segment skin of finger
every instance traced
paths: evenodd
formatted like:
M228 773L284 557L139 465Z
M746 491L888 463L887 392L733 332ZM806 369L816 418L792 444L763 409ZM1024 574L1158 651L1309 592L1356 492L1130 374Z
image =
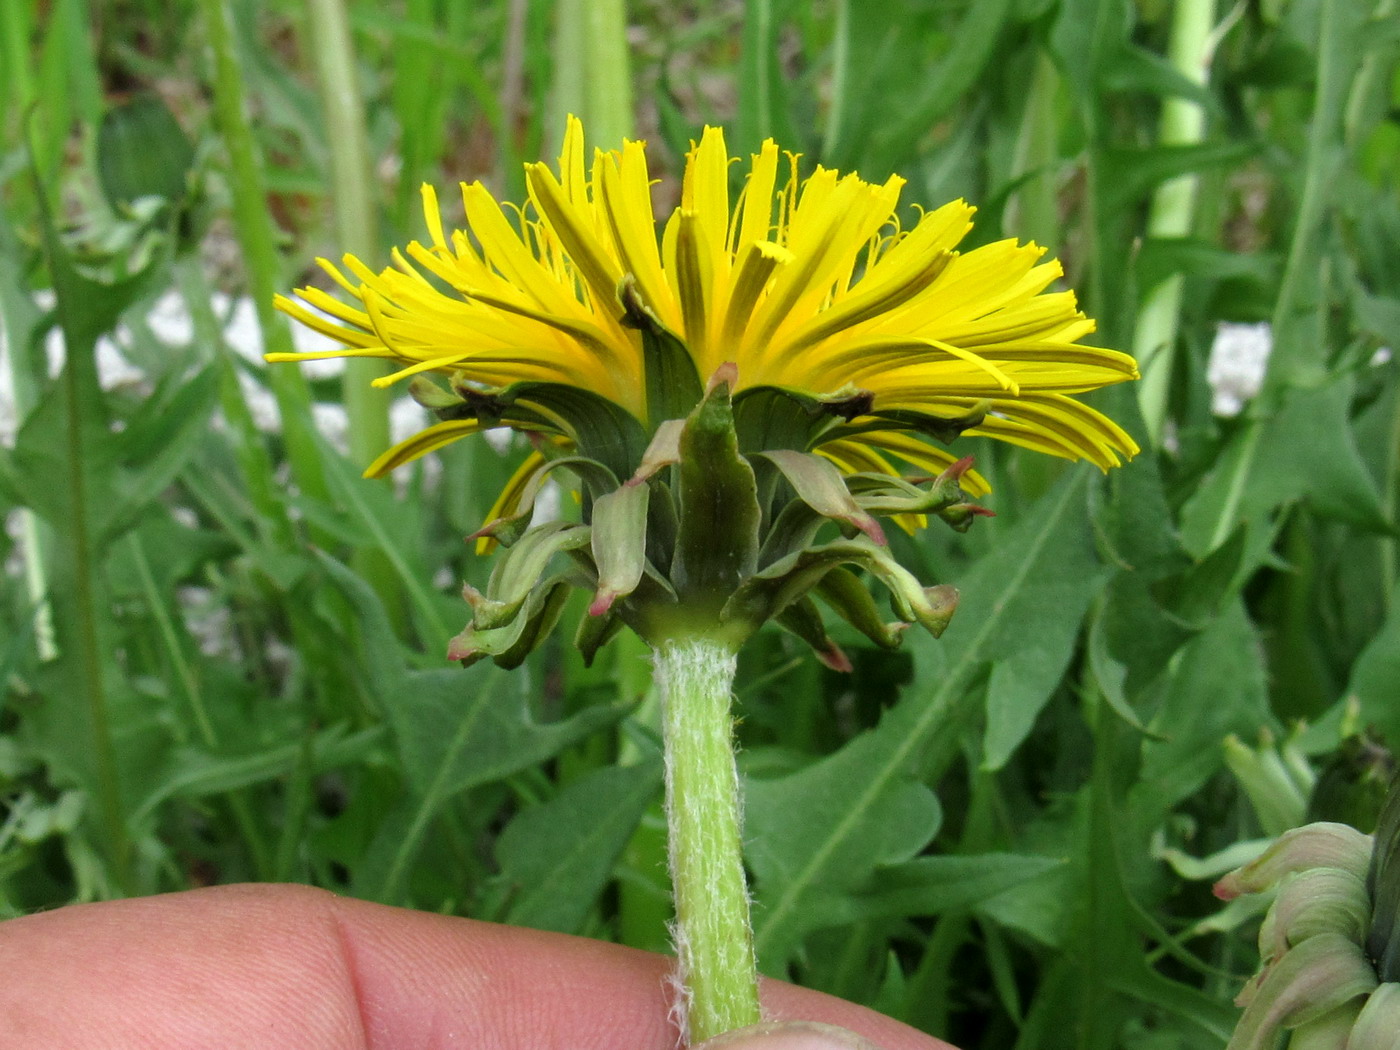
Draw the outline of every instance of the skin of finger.
M674 1050L676 1039L665 981L671 962L660 956L602 942L380 906L301 886L248 885L213 888L150 898L69 907L0 923L0 1050L246 1050L386 1050L460 1047L475 1050ZM857 1005L771 980L763 988L764 1011L773 1020L805 1019L848 1027L886 1050L951 1050L948 1045Z

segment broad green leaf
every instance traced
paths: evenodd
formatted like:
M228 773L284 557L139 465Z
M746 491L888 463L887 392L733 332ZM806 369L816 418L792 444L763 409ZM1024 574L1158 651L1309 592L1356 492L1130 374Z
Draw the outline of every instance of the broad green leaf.
M1196 173L1212 168L1222 168L1240 164L1256 152L1257 147L1248 141L1186 146L1156 146L1139 150L1106 150L1101 154L1102 174L1106 189L1104 201L1113 210L1126 209L1147 198L1157 186L1173 178Z
M1315 389L1292 391L1279 411L1268 420L1243 426L1182 511L1182 536L1185 547L1200 558L1221 544L1241 521L1250 523L1252 532L1267 528L1268 516L1280 506L1305 497L1317 513L1367 530L1385 532L1392 529L1381 506L1375 482L1366 470L1352 436L1350 417L1355 393L1354 377L1344 374Z
M188 377L171 377L156 389L118 434L109 432L96 407L82 414L84 495L94 548L104 548L149 508L196 453L196 446L206 435L217 395L217 378L211 370ZM74 488L63 481L69 473L64 386L54 383L26 419L13 450L0 457L0 483L18 500L62 530L72 524Z
M1116 622L1112 615L1101 611L1092 620L1088 638L1087 655L1094 679L1105 700L1116 713L1130 725L1141 732L1148 732L1147 728L1141 721L1130 700L1127 684L1129 669L1125 659L1120 659L1113 654L1105 629L1106 625Z
M1360 722L1365 725L1374 725L1386 740L1393 744L1400 740L1400 706L1397 702L1396 688L1400 680L1400 584L1392 590L1391 610L1379 630L1358 657L1352 668L1347 687L1347 694L1355 697L1360 705Z
M904 835L906 857L922 849L931 831L926 820L934 800L913 777L916 769L931 779L940 775L958 752L959 736L974 716L983 694L975 686L990 664L1013 654L1030 639L1037 651L1000 679L1000 705L1023 710L1038 707L1057 685L1083 612L1102 582L1090 555L1085 497L1085 472L1077 470L1030 510L959 583L963 590L961 607L940 643L920 637L915 649L924 668L919 677L921 688L910 690L876 728L793 776L750 785L748 809L756 884L755 942L767 972L780 972L817 915L861 881L893 848L885 836ZM1066 649L1058 653L1033 641L1036 635L1063 639ZM804 790L824 795L820 805L803 804Z
M605 767L565 786L552 800L523 810L502 832L496 846L498 890L507 896L501 920L519 925L565 933L579 933L590 909L608 882L618 860L646 810L661 790L662 768L658 754L637 765Z
M1176 593L1183 578L1192 579L1200 567L1190 571L1189 557L1182 551L1153 457L1141 456L1131 464L1112 473L1105 482L1090 489L1097 498L1094 517L1107 559L1118 566L1091 621L1087 653L1097 681L1109 705L1129 724L1145 732L1136 709L1147 687L1156 681L1170 659L1189 636L1179 605L1163 599L1162 592ZM1215 613L1215 595L1203 616ZM1189 588L1190 595L1199 595L1200 588Z
M850 920L861 912L854 896L876 867L900 863L911 858L929 842L941 823L941 809L931 790L909 778L891 778L875 787L869 775L884 759L885 740L873 733L856 739L841 751L780 780L747 780L745 794L747 859L756 877L755 919L761 968L778 975L804 935L826 926ZM774 903L785 906L775 927Z
M1258 548L1260 537L1272 537L1272 530L1250 529L1247 523L1240 523L1228 537L1188 570L1161 581L1151 589L1153 595L1179 623L1198 630L1217 617L1223 603L1232 598L1256 568L1258 560L1262 555Z
M159 781L151 792L134 805L130 820L136 825L149 818L160 805L174 798L201 798L284 777L297 765L304 744L296 741L247 755L216 755L192 748L184 748L174 754L169 768L162 770ZM334 726L316 733L312 749L317 773L363 759L384 737L382 726L348 734L344 726Z
M111 443L113 463L104 463L105 456L99 452L97 462L111 472L111 504L98 508L93 520L99 543L109 542L122 532L162 494L195 455L197 442L206 437L218 396L219 377L212 368L188 377L172 376L163 382Z
M894 114L886 112L871 145L873 168L894 167L905 152L929 127L942 118L975 83L995 54L995 46L1006 25L1010 0L987 0L964 9L966 13L952 34L956 43L922 82L916 85L904 85L909 96Z
M876 870L868 890L858 898L857 909L862 916L927 916L972 907L1015 887L1042 877L1063 865L1063 860L1040 856L1003 853L977 855L924 856Z
M1231 732L1252 739L1260 727L1273 723L1268 709L1262 650L1255 630L1237 599L1208 627L1187 644L1175 658L1164 701L1149 726L1161 738L1144 743L1140 776L1130 795L1142 827L1153 827L1176 803L1190 796L1213 774L1223 767L1223 741Z
M321 457L327 481L338 503L347 509L354 521L366 534L372 547L381 553L392 568L395 578L418 617L421 631L434 647L443 644L451 632L440 601L425 584L428 574L417 566L411 547L402 542L395 518L405 513L386 486L372 486L362 479L344 458L324 444Z
M383 827L356 879L356 892L377 900L402 900L414 859L440 807L463 790L505 777L548 759L573 742L618 719L625 712L607 707L587 708L567 720L542 725L533 718L523 690L525 682L488 664L434 671L408 671L381 606L365 583L327 556L321 565L356 610L363 638L363 658L368 687L387 720L402 766L410 797L404 810Z
M1083 618L1106 579L1095 554L1085 498L1084 474L1061 486L1062 503L1053 506L1061 513L1043 522L1033 510L958 584L965 598L944 642L956 653L963 638L972 638L978 662L991 664L986 693L986 729L983 744L983 766L990 770L1000 769L1027 735L1068 665ZM1025 565L1024 574L1007 579L1007 567L1028 556L1039 560ZM988 608L986 597L1004 589L1001 606Z

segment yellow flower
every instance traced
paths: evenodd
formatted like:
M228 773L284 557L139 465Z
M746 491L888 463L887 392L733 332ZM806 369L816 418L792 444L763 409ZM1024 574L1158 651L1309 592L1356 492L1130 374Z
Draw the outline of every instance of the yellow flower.
M680 203L657 238L644 145L634 141L586 161L581 124L570 119L557 173L545 164L527 165L527 206L502 205L479 183L462 186L466 230L446 232L433 189L423 191L430 243L412 243L381 273L348 255L343 269L321 260L348 300L308 287L277 303L287 314L344 345L321 353L268 355L274 361L346 356L382 357L403 366L379 385L422 373L449 374L458 393L536 383L586 390L618 406L651 433L664 418L662 406L648 403L645 351L635 312L682 343L701 380L732 362L736 411L747 392L779 391L803 405L810 424L765 436L766 445L819 452L847 473L897 474L891 456L926 474L945 470L956 458L926 441L966 432L1109 468L1138 450L1127 432L1073 396L1138 376L1131 356L1078 342L1095 329L1069 292L1048 291L1063 271L1036 246L1005 240L960 253L956 248L971 228L972 207L959 200L922 215L912 229L901 229L897 209L903 180L893 177L880 186L821 167L804 180L797 175L797 159L765 141L735 202L730 200L730 157L719 128L707 128L687 156ZM533 404L527 386L507 411L481 418L458 412L385 453L365 473L375 476L462 436L499 425L534 431L567 446L576 437L553 405ZM977 496L986 482L969 472L963 486ZM516 478L517 489L540 464L537 455Z

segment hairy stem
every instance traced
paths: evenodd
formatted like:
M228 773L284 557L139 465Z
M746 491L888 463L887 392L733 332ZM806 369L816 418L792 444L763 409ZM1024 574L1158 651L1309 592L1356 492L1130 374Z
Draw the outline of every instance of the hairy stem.
M666 762L666 797L669 833L669 854L676 914L675 933L682 998L679 1006L691 1044L760 1021L756 966L741 845L739 788L732 741L731 690L736 667L735 650L721 642L704 638L663 641L655 650L655 673L662 699Z

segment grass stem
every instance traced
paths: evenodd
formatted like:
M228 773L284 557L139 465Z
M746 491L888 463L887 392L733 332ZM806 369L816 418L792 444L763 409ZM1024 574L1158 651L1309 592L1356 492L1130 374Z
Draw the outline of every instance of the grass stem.
M341 250L374 265L381 251L375 181L364 116L365 109L355 70L355 51L343 0L307 0L311 37L330 158L330 186L336 243ZM348 438L351 460L362 469L391 444L387 393L371 386L372 381L386 373L382 363L372 359L349 359L343 376L343 396L348 418Z
M554 39L555 83L551 136L562 136L565 114L574 113L587 128L591 142L604 149L620 148L623 140L633 134L631 71L628 48L626 6L623 0L560 0L556 12L556 30Z
M1183 288L1183 276L1177 272L1150 289L1139 312L1133 345L1143 376L1137 390L1148 436L1153 445L1160 445L1166 421ZM1196 84L1205 85L1212 49L1211 29L1214 18L1214 0L1181 0L1174 5L1168 60L1176 71ZM1199 178L1195 175L1183 175L1160 184L1152 198L1147 227L1148 237L1177 240L1188 236L1192 229ZM1172 95L1163 101L1158 143L1167 148L1199 144L1204 136L1206 112L1197 100Z
M1007 230L1022 240L1033 241L1054 252L1060 248L1063 235L1057 204L1056 171L1058 127L1056 113L1060 91L1060 78L1050 55L1043 49L1036 49L1032 75L1016 143L1014 174L1025 179L1009 203Z

